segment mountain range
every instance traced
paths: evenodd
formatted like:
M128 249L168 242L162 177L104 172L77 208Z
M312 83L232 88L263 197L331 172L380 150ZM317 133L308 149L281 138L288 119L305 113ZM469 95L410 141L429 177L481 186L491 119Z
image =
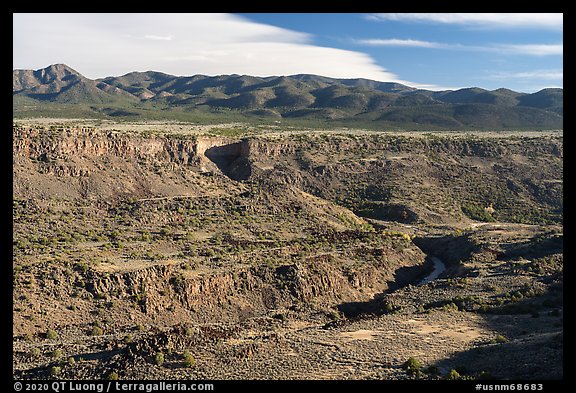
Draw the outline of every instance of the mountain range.
M154 71L129 73L125 75L92 80L64 64L55 64L39 70L13 70L13 117L41 115L136 118L183 119L205 118L321 121L326 123L422 129L563 129L563 89L549 88L530 94L517 92L502 88L491 91L475 87L456 90L434 91L413 88L397 83L376 81L365 79L339 79L305 74L288 76L258 77L245 75L195 76L176 76Z

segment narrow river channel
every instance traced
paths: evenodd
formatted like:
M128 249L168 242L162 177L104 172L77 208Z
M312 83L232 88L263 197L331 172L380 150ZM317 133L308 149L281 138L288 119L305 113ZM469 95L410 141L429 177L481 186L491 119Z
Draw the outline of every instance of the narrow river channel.
M434 280L440 276L444 271L446 267L444 263L438 258L430 255L429 257L433 263L434 264L434 268L432 272L418 283L418 285L422 285L430 282Z

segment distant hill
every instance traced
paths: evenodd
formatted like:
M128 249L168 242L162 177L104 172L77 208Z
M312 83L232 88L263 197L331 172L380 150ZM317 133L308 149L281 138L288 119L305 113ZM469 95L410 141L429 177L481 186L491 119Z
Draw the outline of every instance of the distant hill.
M26 70L15 70L13 73L13 96L22 95L40 101L46 101L60 103L76 104L87 103L104 103L122 100L128 100L137 101L136 97L124 90L116 88L108 84L95 81L86 78L76 71L65 65L61 64L57 64L36 71Z
M422 129L464 129L563 128L563 89L545 89L532 94L519 93L503 88L491 91L478 88L468 88L451 91L432 91L417 89L396 83L375 81L364 79L339 79L307 74L273 77L257 77L245 75L195 76L182 77L156 72L132 72L122 76L91 80L64 64L56 64L40 70L13 70L13 113L14 117L56 113L60 116L102 116L157 118L176 118L202 116L249 118L247 117L298 119L391 127Z

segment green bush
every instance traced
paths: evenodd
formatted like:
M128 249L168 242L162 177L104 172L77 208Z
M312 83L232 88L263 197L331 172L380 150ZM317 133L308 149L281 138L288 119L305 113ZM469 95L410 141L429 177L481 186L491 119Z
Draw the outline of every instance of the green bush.
M186 285L186 281L185 277L181 274L177 274L179 275L172 276L169 280L170 283L173 287L176 292L181 292L185 290Z
M489 342L494 344L496 343L503 344L501 343L506 343L509 341L508 338L502 335L498 335Z
M485 222L491 222L495 221L494 217L488 212L480 205L469 203L463 203L461 206L462 212L467 216L472 219Z
M103 330L102 328L98 326L94 326L91 331L90 334L92 336L99 336L103 334Z
M157 352L155 356L155 362L158 366L162 366L164 362L165 358L164 359L164 354L161 352Z
M84 274L89 270L89 266L88 263L84 262L78 262L76 265L77 269L81 271L80 272Z
M413 375L418 373L422 367L422 365L420 361L413 357L410 357L403 365L403 369L407 371L407 373Z
M448 374L446 378L448 380L456 380L461 379L461 376L456 370L452 369Z
M50 369L50 375L52 376L56 376L60 374L61 372L61 368L62 367L54 366Z
M444 305L443 305L441 309L444 311L449 311L447 312L455 311L459 311L459 309L457 305L453 302L451 302Z
M47 339L53 340L58 338L58 336L57 332L51 329L47 331L46 336Z
M193 367L196 363L196 361L194 357L189 351L185 351L183 354L183 358L184 364L186 367Z
M119 377L117 372L113 371L109 373L107 377L107 380L118 380Z
M195 332L195 331L192 327L188 326L185 329L185 334L188 336L192 336Z

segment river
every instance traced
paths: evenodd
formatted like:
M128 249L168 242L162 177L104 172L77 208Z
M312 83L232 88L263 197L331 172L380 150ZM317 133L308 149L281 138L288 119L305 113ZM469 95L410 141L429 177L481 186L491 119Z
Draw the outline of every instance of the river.
M426 284L434 280L439 277L439 276L445 269L446 268L444 263L438 258L430 255L431 256L429 256L434 265L434 268L432 272L418 283L418 285L421 285Z

